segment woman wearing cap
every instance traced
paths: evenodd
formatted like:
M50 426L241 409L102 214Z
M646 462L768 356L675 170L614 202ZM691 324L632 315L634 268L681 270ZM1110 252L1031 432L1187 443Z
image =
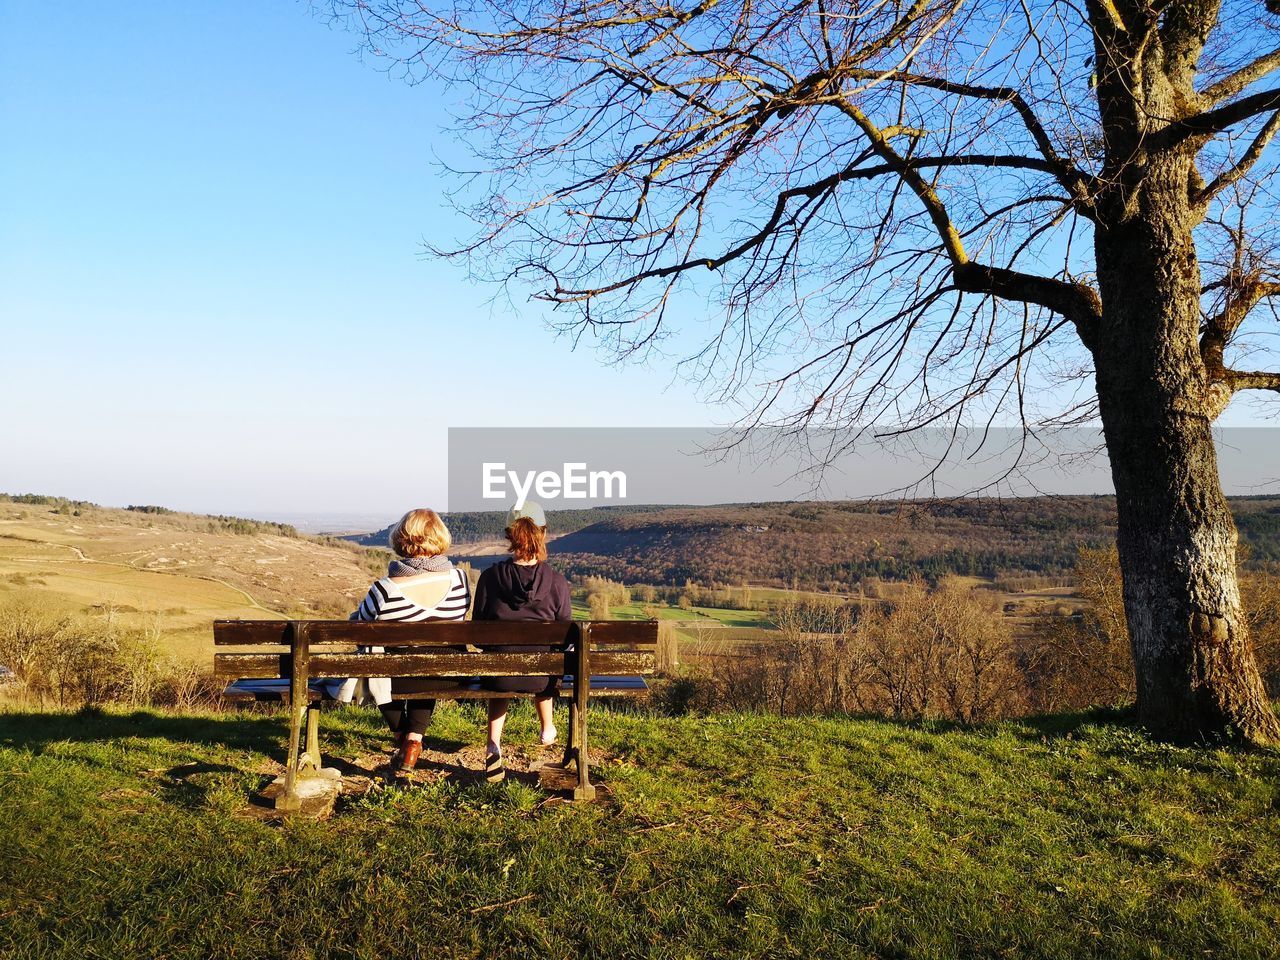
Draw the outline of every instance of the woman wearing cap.
M572 619L569 585L564 576L546 564L546 515L537 503L528 502L510 511L505 531L512 557L484 570L476 584L473 620L538 621L568 621ZM558 677L495 677L486 682L486 686L494 691L532 693L541 725L541 744L548 745L555 742L557 734L552 717L553 696ZM486 751L486 771L490 780L501 780L505 774L502 756L502 738L509 700L503 698L489 700L488 741ZM505 648L514 651L526 648Z
M464 620L471 599L469 582L464 570L454 567L445 555L451 544L451 535L439 515L429 508L407 512L392 529L388 543L398 557L390 562L387 576L373 583L359 608L349 619L364 621L415 621ZM431 720L435 701L430 699L392 700L389 678L370 678L367 682L367 694L377 703L396 739L397 750L392 759L392 766L412 770L420 756L423 736ZM352 700L358 682L348 679L334 695L338 700Z

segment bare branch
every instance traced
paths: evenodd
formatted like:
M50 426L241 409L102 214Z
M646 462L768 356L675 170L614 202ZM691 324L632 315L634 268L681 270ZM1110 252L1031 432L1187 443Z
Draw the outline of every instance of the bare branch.
M1260 92L1233 102L1227 105L1199 113L1170 124L1156 137L1157 146L1167 148L1173 148L1191 139L1212 137L1239 123L1257 115L1280 110L1280 89Z
M1233 391L1252 390L1259 390L1280 392L1280 372L1246 372L1230 370L1226 370L1224 378Z
M776 197L773 210L762 226L749 237L715 257L700 257L678 262L632 274L607 285L592 288L574 289L557 287L549 298L559 302L571 302L595 297L636 285L646 280L663 278L700 268L716 271L770 240L778 226L786 217L789 201L799 198L814 199L830 193L841 183L942 167L999 167L1047 171L1047 163L1035 158L989 155L959 155L951 157L900 158L900 162L864 167L858 165L865 156L843 170L808 185L785 190ZM969 292L995 292L975 289ZM1012 292L1012 286L1005 284L1005 288Z
M1220 282L1229 290L1224 305L1220 312L1206 321L1200 344L1201 357L1210 374L1225 379L1225 350L1251 311L1264 299L1280 295L1280 283L1267 282L1255 277L1246 278L1230 277Z
M991 87L951 81L944 78L899 72L886 73L860 68L852 68L847 73L855 79L892 82L935 89L965 97L985 99L1009 104L1014 108L1031 134L1047 165L1045 169L1054 175L1078 203L1082 213L1092 210L1092 195L1097 187L1094 179L1065 160L1057 151L1043 125L1019 90L1005 86Z
M1280 128L1280 109L1272 114L1238 162L1233 166L1219 175L1196 196L1195 202L1202 206L1227 187L1237 182L1248 173L1261 156L1272 139Z
M1280 68L1280 48L1265 54L1221 80L1203 90L1200 95L1207 103L1216 103L1235 96L1244 91L1247 87Z
M1086 284L1065 282L1012 270L975 263L968 263L956 271L956 284L960 289L970 292L990 294L1004 300L1022 302L1042 306L1073 322L1086 347L1092 349L1096 325L1101 321L1102 305L1097 292Z
M873 150L894 168L925 207L950 258L957 287L963 291L991 295L1002 299L1041 305L1053 310L1076 324L1087 347L1092 336L1092 328L1101 315L1100 302L1096 293L1083 286L971 262L961 237L936 191L891 144L859 108L846 102L842 108L858 125L871 142Z

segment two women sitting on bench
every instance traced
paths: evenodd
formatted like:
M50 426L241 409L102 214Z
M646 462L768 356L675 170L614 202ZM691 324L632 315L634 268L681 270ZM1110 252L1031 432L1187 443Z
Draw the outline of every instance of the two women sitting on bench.
M464 620L472 598L467 576L444 556L451 545L451 534L437 513L429 508L407 512L391 531L389 542L397 557L390 562L387 576L374 582L352 619L366 621L421 621ZM570 589L564 577L546 564L546 517L539 504L528 502L510 512L505 530L513 556L481 573L476 589L473 619L515 621L571 621ZM390 680L386 678L344 681L330 695L349 702L357 693L357 684L366 683L368 696L377 703L397 741L391 767L412 770L421 754L422 738L430 722L435 703L434 699L392 700ZM546 746L556 742L557 732L552 719L553 698L558 677L487 677L483 686L499 693L532 693L541 724L541 742ZM510 698L490 698L485 772L491 781L504 778L501 742ZM502 648L509 652L544 652L550 648L514 646Z

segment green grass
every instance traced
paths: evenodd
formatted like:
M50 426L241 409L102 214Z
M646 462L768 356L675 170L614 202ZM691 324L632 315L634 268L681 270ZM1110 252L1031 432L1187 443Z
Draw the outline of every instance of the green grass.
M178 716L148 713L0 714L0 957L40 957L727 957L1275 957L1280 949L1280 754L1160 746L1121 724L1074 716L965 730L843 719L780 720L751 716L665 718L593 711L593 742L619 760L601 766L608 797L595 804L550 803L528 786L460 788L445 784L371 794L327 821L272 824L244 816L246 802L278 758L283 722L276 716ZM346 710L324 715L326 752L347 759L378 750L384 738L374 713ZM441 709L434 737L480 743L476 709ZM513 713L511 741L532 742L530 711Z
M649 620L652 610L658 620L669 620L679 622L690 622L705 621L710 624L742 628L754 627L771 630L772 626L769 613L757 610L739 610L697 606L689 609L657 604L647 605L639 601L624 605L610 606L610 620ZM576 619L590 619L590 609L584 601L573 601L573 614Z

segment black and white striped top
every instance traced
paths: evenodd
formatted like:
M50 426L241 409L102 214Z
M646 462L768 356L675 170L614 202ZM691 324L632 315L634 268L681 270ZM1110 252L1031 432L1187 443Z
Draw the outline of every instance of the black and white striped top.
M408 622L434 620L459 621L465 618L471 599L470 586L465 572L457 567L452 569L453 582L448 592L440 602L431 608L423 607L407 598L391 578L383 578L374 582L352 619L362 621L404 621Z

